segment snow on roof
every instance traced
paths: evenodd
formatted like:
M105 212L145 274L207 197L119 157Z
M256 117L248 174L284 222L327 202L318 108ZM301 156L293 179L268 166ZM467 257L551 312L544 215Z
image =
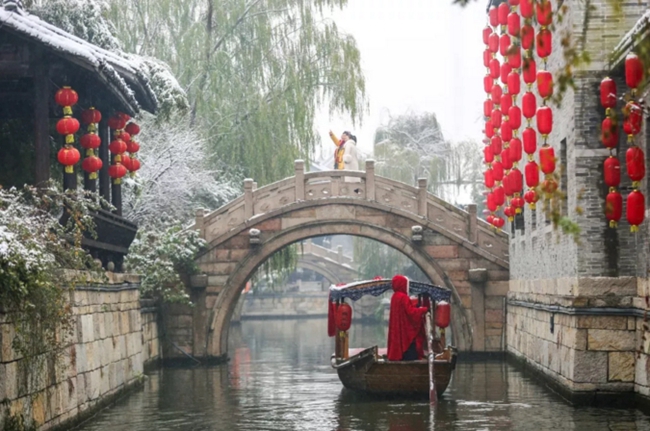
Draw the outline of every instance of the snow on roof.
M650 9L643 14L632 28L626 34L616 46L613 51L614 55L613 65L616 65L620 61L624 59L628 51L637 43L637 39L647 32L650 26Z
M142 71L140 63L117 53L111 52L94 45L40 19L24 10L20 0L4 0L4 4L0 9L0 28L8 30L18 35L32 40L60 54L65 54L65 58L97 73L121 100L132 110L131 114L137 113L140 108L140 104L134 92L126 82L125 77L133 84L140 85L143 98L143 108L154 113L157 107L156 97L146 77Z

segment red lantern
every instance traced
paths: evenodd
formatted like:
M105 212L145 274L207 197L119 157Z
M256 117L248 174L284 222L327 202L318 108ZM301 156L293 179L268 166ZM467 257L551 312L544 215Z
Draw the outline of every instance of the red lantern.
M493 86L494 86L494 80L490 74L486 74L488 75L485 75L483 83L484 83L484 92L490 94Z
M615 81L608 77L606 77L601 81L600 88L600 95L601 105L606 108L613 108L616 106L617 92L616 85Z
M490 117L492 112L494 108L494 104L491 99L486 99L484 102L484 107L483 105L484 111L484 116L486 117Z
M508 0L509 5L512 6L518 6L520 2L520 0Z
M79 121L72 117L66 116L57 121L56 129L59 134L64 135L73 135L79 130L80 126Z
M532 92L528 91L523 95L522 102L522 109L524 117L530 119L535 116L537 110L536 97Z
M488 138L492 138L495 134L494 126L492 124L491 119L488 119L485 124L485 133L487 137Z
M507 83L509 92L513 95L518 95L520 92L520 87L521 79L519 73L512 71L508 76Z
M65 172L70 174L74 172L73 167L80 159L80 155L79 151L75 148L70 146L65 146L58 151L57 158L59 163L65 166Z
M132 158L131 161L130 171L132 172L132 175L141 168L141 163L138 159Z
M627 209L626 213L628 222L631 226L631 232L638 232L638 226L643 222L645 213L645 201L644 196L641 192L637 190L633 190L627 197Z
M555 161L554 148L546 144L541 147L539 154L540 154L540 159L541 169L546 175L553 173L555 170Z
M435 324L440 328L445 328L449 326L450 322L450 314L451 308L449 303L445 301L441 301L436 305L435 316Z
M520 214L524 205L524 199L517 195L511 200L511 205L515 208L515 212L516 214Z
M94 156L89 156L84 159L82 163L82 169L88 173L89 173L89 179L97 179L97 172L102 168L103 164L102 160L98 157Z
M499 43L499 53L504 57L506 57L508 53L508 49L511 45L511 40L510 36L506 33L505 33L500 36Z
M509 151L511 160L516 164L517 163L521 160L522 156L522 143L520 139L518 138L514 138L510 140L510 143L508 151Z
M489 211L493 212L497 211L497 206L494 199L494 194L495 193L491 192L487 195L487 207Z
M503 121L500 131L501 133L501 137L502 141L508 143L512 138L513 137L512 128L509 121Z
M116 163L109 166L108 172L110 177L114 179L115 184L120 184L120 178L124 177L126 175L127 171L125 166L120 163Z
M492 59L492 54L489 49L486 48L483 53L483 63L486 68L489 68L489 64L491 59Z
M116 114L116 116L122 119L125 123L128 122L131 118L128 114L121 112L118 111Z
M531 85L536 82L536 76L537 72L536 63L533 58L526 58L524 61L523 72L523 76L524 82L530 86Z
M522 114L521 109L517 106L512 106L508 109L508 113L509 123L511 126L512 130L518 130L521 126L521 122Z
M491 214L486 217L486 221L490 224L493 225L494 217L495 216Z
M492 88L491 92L491 96L493 101L495 104L499 104L501 99L502 94L503 94L501 86L497 84L495 84Z
M488 45L489 41L489 37L493 32L492 28L488 26L486 26L483 30L482 32L483 42L486 45Z
M501 66L499 61L497 58L493 58L490 60L489 67L489 74L492 79L496 79L499 78L500 74L500 68Z
M522 61L521 51L518 45L511 45L508 49L507 58L509 66L513 69L517 69L521 67Z
M504 209L504 214L508 219L511 223L514 219L514 217L516 213L515 208L512 206L506 206Z
M501 98L500 105L500 109L503 115L508 115L509 110L512 105L513 101L512 95L507 93L504 93Z
M512 68L508 62L504 62L501 66L500 71L500 75L501 81L503 84L507 84L508 78L508 76L512 70Z
M497 129L501 127L502 121L502 114L500 110L496 109L494 109L491 114L491 119L493 127L497 128Z
M534 4L535 0L521 0L520 5L520 11L522 16L527 19L532 18L534 11Z
M492 6L488 11L489 22L492 27L495 27L499 25L498 14L498 9L494 6Z
M140 133L140 129L139 125L133 122L127 124L124 130L132 136L138 135Z
M490 189L494 187L495 183L494 177L491 169L489 169L484 172L484 183L486 187L486 188Z
M501 217L495 216L493 220L493 224L496 228L501 229L505 224L505 220L502 218Z
M536 152L537 146L537 134L535 130L531 127L527 127L524 131L522 135L523 139L524 150L527 154L532 155Z
M548 70L542 70L537 73L537 85L540 96L545 99L549 98L553 93L553 76Z
M68 86L64 86L55 93L55 102L64 108L64 115L71 115L71 111L70 107L74 105L78 102L78 96L77 92ZM66 108L68 108L70 112L66 112Z
M489 37L488 44L488 49L489 49L491 53L495 54L498 52L499 48L499 37L496 33L492 33Z
M532 49L533 44L535 36L534 29L532 25L528 24L524 24L521 28L521 45L524 50Z
M348 331L351 325L352 313L352 309L350 305L344 302L337 307L336 314L336 324L337 328L341 331Z
M84 135L80 138L80 143L83 148L88 150L92 150L97 148L101 145L101 140L97 134L93 133L89 133Z
M127 151L132 154L136 153L139 151L140 147L138 143L136 141L132 140L131 141L127 143Z
M538 129L540 133L544 136L548 135L552 132L553 120L553 116L551 108L547 106L541 106L537 111L536 120Z
M494 155L497 156L501 154L502 150L502 140L500 136L498 135L494 135L491 139L490 143L491 149Z
M623 126L624 132L629 136L635 135L639 133L641 129L643 120L643 110L637 102L633 101L629 101L624 108L624 112L625 118Z
M549 26L552 22L552 15L553 17L552 9L552 5L550 0L537 0L536 4L536 8L537 22L542 26Z
M116 130L120 130L124 128L126 124L126 120L118 116L113 116L108 119L108 124L111 129Z
M496 186L493 191L495 203L499 207L505 204L505 191L503 187L501 186Z
M119 133L117 137L125 142L129 142L131 139L131 137L129 133L122 131L123 132Z
M109 146L109 149L112 154L119 155L125 152L127 148L127 146L125 142L120 139L115 139L117 140L112 141Z
M626 164L628 177L633 181L636 182L640 181L645 175L645 163L643 150L637 146L632 146L627 150L626 155Z
M552 178L546 178L542 183L541 189L548 195L552 195L557 190L558 186L557 182Z
M502 162L498 160L495 160L492 164L492 166L493 176L496 182L499 182L503 180L503 176L504 174Z
M507 25L508 21L509 7L507 3L503 1L498 7L498 13L497 11L498 20L499 24L504 26Z
M616 191L610 191L606 197L605 212L606 217L609 222L609 226L613 228L617 227L618 222L622 215L622 205L623 207L622 197L620 193Z
M545 58L551 55L552 49L552 34L550 30L546 28L542 28L536 35L536 48L538 56L542 58Z
M525 169L526 185L530 188L535 188L539 183L539 167L535 161L530 161L526 164Z
M102 115L101 117L101 112L97 110L93 107L90 107L92 108L82 111L81 115L81 119L82 123L86 125L99 123L101 121Z
M132 169L132 160L135 160L126 155L122 157L121 158L120 163L129 171L133 170Z
M633 89L637 88L643 79L644 69L642 62L636 54L631 53L627 55L625 62L625 72L626 82L627 86Z
M513 166L513 162L510 158L510 154L507 148L501 153L501 161L503 168L505 171L509 171L512 167Z
M484 162L488 164L492 163L494 159L494 154L490 145L486 145L483 150L484 154Z
M507 17L507 22L508 32L511 36L515 37L519 37L521 22L520 15L515 12L511 12Z
M615 187L619 186L621 177L621 173L620 164L618 158L611 156L605 160L604 165L604 174L605 184L609 187Z
M615 148L618 144L619 137L618 136L618 128L616 123L614 119L610 117L606 117L602 123L601 136L601 140L605 147L610 148Z
M517 168L513 168L508 175L511 189L516 193L520 193L523 187L523 179L521 171Z
M530 209L535 209L535 205L539 198L537 195L536 191L531 189L527 191L524 195L525 202L526 201L529 205Z

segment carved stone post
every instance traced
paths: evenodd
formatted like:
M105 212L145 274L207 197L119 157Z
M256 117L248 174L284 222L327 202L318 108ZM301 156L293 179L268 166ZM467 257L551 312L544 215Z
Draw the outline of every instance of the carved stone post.
M371 159L366 161L366 199L373 201L375 200L375 161Z
M467 208L468 214L468 239L471 243L476 244L478 240L477 236L478 232L477 204L469 204Z
M425 217L427 216L427 178L418 178L418 215Z
M253 179L248 178L244 180L244 201L245 219L250 219L253 215L253 183L254 183Z
M301 201L305 200L305 186L304 181L305 165L303 160L295 160L295 197L296 201Z

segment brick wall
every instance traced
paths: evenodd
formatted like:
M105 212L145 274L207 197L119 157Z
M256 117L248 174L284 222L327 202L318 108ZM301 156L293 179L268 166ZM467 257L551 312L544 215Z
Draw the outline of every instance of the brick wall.
M7 315L0 315L0 400L4 400L0 413L0 430L3 426L5 414L31 416L43 431L87 415L123 391L140 383L145 362L156 360L159 355L156 322L156 313L151 309L142 315L137 284L122 284L123 279L118 286L90 287L78 287L71 293L75 326L68 345L63 353L59 365L49 364L37 378L27 379L28 374L35 371L25 369L25 363L11 347L15 331Z

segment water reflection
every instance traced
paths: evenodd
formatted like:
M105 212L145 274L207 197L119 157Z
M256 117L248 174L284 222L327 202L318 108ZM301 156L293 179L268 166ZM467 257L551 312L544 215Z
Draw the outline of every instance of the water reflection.
M619 409L573 408L521 372L503 362L459 363L451 384L436 409L432 410L426 400L387 400L365 397L343 390L336 374L328 364L334 341L326 336L326 324L324 320L247 321L233 328L230 337L231 362L220 367L159 370L148 378L144 390L130 396L99 415L81 429L86 430L142 431L147 430L333 430L348 431L383 430L398 431L453 430L650 430L650 417L634 409ZM385 343L385 327L376 325L354 325L350 340L353 347Z

